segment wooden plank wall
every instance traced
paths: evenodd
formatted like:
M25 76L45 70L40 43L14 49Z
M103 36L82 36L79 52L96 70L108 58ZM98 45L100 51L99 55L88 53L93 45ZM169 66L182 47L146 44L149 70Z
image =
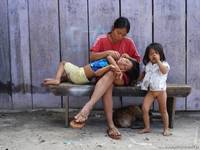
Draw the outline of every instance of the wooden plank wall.
M44 88L39 88L41 83L44 78L54 76L58 63L60 60L60 52L59 54L60 49L59 34L58 1L52 0L33 0L35 1L29 0L29 21L30 39L31 61L31 68L32 84L33 108L42 107L58 107L61 105L61 101L59 97L54 96L50 93L46 93Z
M200 10L199 12L200 5L200 1L198 0L188 0L187 3L187 83L191 85L192 85L193 89L192 90L192 94L188 97L187 102L187 110L200 110L200 64L199 66L200 62L199 56L200 52L200 41L199 43L200 36L200 32L199 28L200 24Z
M153 41L162 43L167 59L171 66L171 70L169 76L169 83L187 83L191 85L193 89L191 95L185 99L177 99L177 109L182 110L200 110L200 80L199 71L200 71L198 55L200 51L199 39L200 35L199 27L200 14L198 10L200 9L200 4L199 0L187 0L183 1L177 0L114 0L110 1L104 0L33 0L0 0L0 62L1 66L0 73L0 109L29 109L53 107L62 107L64 99L69 97L56 97L46 91L41 85L42 80L47 77L54 77L58 64L62 60L66 60L81 66L89 62L89 48L94 42L97 36L111 31L112 26L115 19L120 16L124 16L128 17L131 23L131 29L128 36L133 38L140 53L143 56L146 46ZM70 96L70 106L75 107L80 107L89 99L86 97L77 99ZM127 98L123 98L125 104L133 104L133 98ZM115 106L120 106L119 98L115 98ZM101 102L96 106L101 108Z
M25 108L29 109L32 108L31 86L30 59L29 39L28 12L28 5L27 0L9 0L8 3L9 24L10 36L10 43L11 59L12 89L12 94L13 108Z
M1 63L0 72L0 108L3 109L8 109L12 108L12 104L11 93L12 93L11 88L11 76L10 53L9 38L8 15L8 11L7 0L1 0L0 3L0 65Z

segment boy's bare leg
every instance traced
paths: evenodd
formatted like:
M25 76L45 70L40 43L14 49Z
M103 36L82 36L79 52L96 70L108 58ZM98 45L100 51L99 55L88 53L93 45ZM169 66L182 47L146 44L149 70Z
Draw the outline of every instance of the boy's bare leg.
M167 96L166 91L164 91L160 93L157 98L159 106L159 111L160 111L163 122L164 127L163 131L163 135L166 136L172 135L172 134L169 129L169 121L167 109L166 103L167 99Z
M151 132L150 124L149 113L150 108L154 100L154 98L152 94L150 93L152 92L148 92L144 99L142 108L143 114L144 125L144 129L143 129L139 132L140 134L147 133Z
M54 84L55 85L59 84L61 82L61 78L64 72L64 66L65 62L63 61L61 62L60 62L56 73L56 77L54 78L48 78L44 79L43 84L46 85Z
M78 114L74 117L76 120L76 122L84 122L87 118L91 110L96 103L106 92L111 86L113 84L114 78L112 78L113 74L113 72L109 71L111 72L106 73L102 78L101 77L97 83L96 83L94 91L90 99L84 106Z

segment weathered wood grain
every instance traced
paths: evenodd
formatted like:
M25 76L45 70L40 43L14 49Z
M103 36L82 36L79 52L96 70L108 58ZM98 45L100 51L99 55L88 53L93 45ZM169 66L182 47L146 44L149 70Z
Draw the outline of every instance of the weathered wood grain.
M88 17L87 16L87 1L83 0L76 1L72 0L68 0L68 1L64 0L60 0L59 2L60 10L60 24L61 44L61 49L62 59L74 63L74 64L82 66L88 63L88 25L87 21Z
M7 0L1 0L0 3L0 65L1 63L0 72L0 108L3 109L10 109L12 108L11 89L11 85L10 60L10 56L9 41L9 37L8 18L8 13Z
M10 37L11 62L12 84L12 96L14 110L16 108L32 108L31 88L30 65L30 54L29 43L28 14L28 5L27 0L8 0L9 21Z
M118 18L119 16L119 1L117 0L108 1L106 0L89 0L89 24L90 42L90 46L93 44L97 37L98 36L102 34L105 34L111 31L114 20Z
M45 93L45 89L41 89L40 83L41 84L44 78L50 77L54 77L57 69L58 64L60 60L60 53L59 48L60 50L59 40L58 7L58 1L54 0L53 1L45 0L30 0L29 3L30 37L31 60L31 73L32 77L33 105L34 108L41 107L60 107L61 103L60 97L55 97L49 93ZM37 92L39 89L44 91L42 94Z
M191 95L188 97L187 102L187 109L190 110L200 110L200 61L199 57L200 53L200 29L199 31L200 23L200 10L199 12L200 6L200 1L198 0L188 0L187 3L187 59L187 83L193 87Z
M185 83L186 78L185 74L186 74L185 49L185 1L176 0L170 1L172 0L154 0L154 41L157 42L161 43L163 46L167 61L170 64L171 68L168 78L168 82L171 83ZM185 110L185 101L177 99L177 106L176 104L177 109Z

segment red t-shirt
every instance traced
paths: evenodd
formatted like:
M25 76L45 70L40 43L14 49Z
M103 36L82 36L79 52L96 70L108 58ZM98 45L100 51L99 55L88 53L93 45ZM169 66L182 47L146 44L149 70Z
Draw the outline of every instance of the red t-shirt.
M106 34L99 36L91 48L91 51L96 52L102 52L108 50L113 50L117 51L121 54L126 53L131 57L136 59L139 63L141 58L138 52L134 42L131 38L126 37L124 38L120 41L116 43L112 43L108 37L108 35ZM125 84L128 84L128 78L127 76L123 76Z
M113 50L117 51L121 54L126 53L131 57L136 59L139 63L140 62L140 58L141 59L134 42L131 38L126 37L122 40L117 43L115 43L113 44L108 37L107 33L106 35L103 35L99 36L93 45L91 49L91 51L96 52L102 52L108 50Z

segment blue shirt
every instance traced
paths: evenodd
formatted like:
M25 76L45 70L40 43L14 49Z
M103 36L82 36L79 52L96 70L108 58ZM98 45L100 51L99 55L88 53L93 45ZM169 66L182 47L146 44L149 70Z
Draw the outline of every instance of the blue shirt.
M90 65L93 71L95 72L99 69L100 69L109 65L109 61L108 63L107 59L101 59L94 61L90 63Z

